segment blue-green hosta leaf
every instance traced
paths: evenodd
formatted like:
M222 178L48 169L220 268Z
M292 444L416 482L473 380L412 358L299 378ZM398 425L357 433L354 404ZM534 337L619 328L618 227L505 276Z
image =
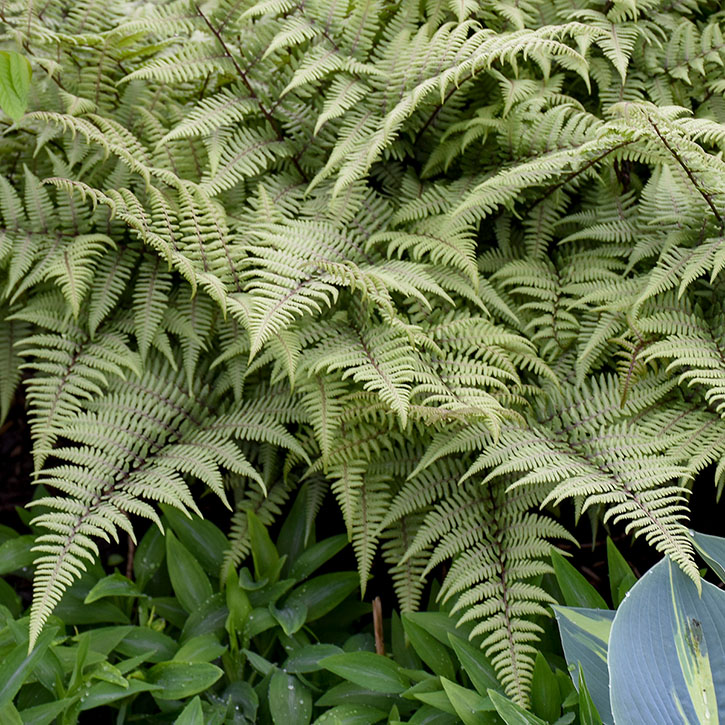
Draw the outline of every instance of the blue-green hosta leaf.
M15 52L7 51L0 51L0 107L14 121L18 121L24 114L27 106L32 70L29 62L25 57Z
M642 725L712 725L722 721L725 712L725 592L703 580L701 597L692 581L667 557L647 572L632 589L618 611L612 627L609 643L609 664L612 710L616 724L635 723Z
M609 691L609 675L607 665L608 642L615 612L607 610L552 606L557 619L564 652L568 665L575 668L572 676L575 683L579 680L578 672L581 667L590 691L591 697L604 723L610 725L613 721L610 704Z

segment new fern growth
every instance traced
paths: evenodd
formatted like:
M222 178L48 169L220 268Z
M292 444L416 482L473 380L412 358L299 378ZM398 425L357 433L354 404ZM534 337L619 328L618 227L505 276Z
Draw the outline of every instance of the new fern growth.
M721 306L725 260L725 133L723 12L715 0L464 2L297 0L58 0L46 4L9 0L2 7L3 47L25 53L34 70L30 109L16 123L4 117L0 171L0 415L5 416L18 384L26 385L38 481L49 490L41 500L30 646L62 595L97 554L97 541L129 532L140 515L158 523L155 501L191 511L203 485L235 509L224 575L248 552L246 510L271 523L295 487L307 482L317 507L327 489L337 499L358 560L363 593L370 574L387 564L403 610L418 606L426 577L446 562L441 596L462 621L471 621L509 696L526 706L545 594L539 583L551 545L571 536L557 518L568 509L644 537L698 581L687 525L688 500L695 475L714 463L718 491L725 480L725 329Z

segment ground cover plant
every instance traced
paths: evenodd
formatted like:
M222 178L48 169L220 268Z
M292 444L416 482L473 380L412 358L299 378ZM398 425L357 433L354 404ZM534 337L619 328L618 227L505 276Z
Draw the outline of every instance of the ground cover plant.
M373 570L388 573L402 614L419 610L434 574L441 575L437 606L468 628L511 703L529 709L539 643L548 626L552 546L574 542L573 523L581 519L644 539L700 586L687 512L693 485L722 489L725 457L725 319L722 308L725 213L724 11L710 0L356 1L231 0L34 2L7 0L0 5L2 27L0 179L0 416L6 416L21 387L27 404L36 480L47 494L35 500L34 574L27 647L38 645L62 597L97 559L105 541L130 537L170 507L198 515L204 493L215 494L232 513L215 585L223 591L251 555L250 519L272 527L304 485L309 519L314 519L328 492L336 499L356 560L362 598Z

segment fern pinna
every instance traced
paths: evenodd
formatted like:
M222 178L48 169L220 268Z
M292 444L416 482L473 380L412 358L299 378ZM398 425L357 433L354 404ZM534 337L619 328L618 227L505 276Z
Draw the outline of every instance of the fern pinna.
M248 550L245 510L271 523L295 486L309 480L318 504L328 488L338 501L358 559L363 590L381 551L404 610L418 606L425 579L438 563L450 561L440 594L456 617L477 622L475 631L511 697L526 705L540 615L547 612L541 580L551 545L570 536L557 519L564 505L644 537L697 578L687 526L687 503L694 475L715 463L718 491L725 479L725 324L721 310L725 215L723 13L715 1L599 0L455 1L221 0L8 2L2 9L3 47L22 51L34 67L31 108L16 124L5 118L0 186L0 328L2 416L22 379L26 386L38 479L50 491L40 501L31 643L63 593L97 553L95 540L129 532L136 515L158 521L153 501L193 510L199 480L236 510L226 568L236 566Z

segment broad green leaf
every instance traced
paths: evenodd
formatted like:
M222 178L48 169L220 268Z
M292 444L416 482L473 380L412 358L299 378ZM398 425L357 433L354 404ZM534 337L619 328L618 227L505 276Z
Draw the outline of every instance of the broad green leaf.
M609 536L607 538L607 550L608 572L612 599L614 607L617 608L625 596L627 591L636 583L637 579L629 565Z
M190 518L174 507L162 504L160 507L168 520L174 533L188 550L193 552L194 556L207 574L213 577L218 578L225 551L229 546L229 541L222 531L213 523L196 515L192 514Z
M411 612L406 614L407 618L425 630L446 647L451 647L450 643L449 634L467 642L473 628L470 623L465 623L458 625L457 621L445 612L429 611L422 612Z
M58 716L70 706L73 702L73 698L64 698L62 699L53 701L39 705L36 705L20 711L20 715L23 725L49 725L55 721Z
M507 725L547 725L544 721L532 714L524 710L519 706L495 690L490 690L488 694L496 710Z
M229 612L227 608L222 593L217 593L212 596L200 607L189 616L184 625L179 640L183 643L194 637L205 634L214 633L220 635L224 632Z
M334 654L340 654L344 651L336 645L319 643L321 644L312 644L304 646L292 652L284 663L283 668L285 671L293 674L298 673L309 673L323 669L319 662L323 659Z
M37 553L30 551L35 543L35 537L31 535L24 535L9 539L0 546L0 575L6 575L25 568L29 568L33 563Z
M308 486L304 485L299 491L291 508L281 527L277 540L276 548L280 556L287 555L287 561L285 567L285 573L289 572L293 562L296 562L306 546L310 532L307 516L307 498Z
M198 662L209 662L221 656L226 650L226 646L222 645L212 634L203 634L190 639L183 644L172 658L177 661Z
M693 532L692 533L694 543L697 550L713 571L724 583L725 581L725 538Z
M52 626L46 628L38 639L32 651L28 652L27 640L23 641L12 649L0 662L0 708L10 704L36 665L41 659L58 631L58 627Z
M419 657L436 674L451 680L455 680L455 665L449 653L449 645L445 646L406 614L401 617L406 634Z
M609 610L576 608L559 606L552 606L558 623L564 653L569 667L573 669L572 679L576 685L579 680L579 670L583 671L584 678L588 684L592 699L604 723L611 725L612 720L609 691L609 673L607 663L609 637L615 612Z
M553 550L551 554L551 558L557 580L565 600L566 605L573 607L600 609L608 610L608 606L602 597L577 569L558 552Z
M315 705L326 707L352 703L371 706L388 711L399 698L397 694L376 692L370 689L350 681L346 681L330 688L316 701Z
M8 702L4 706L0 707L0 721L5 725L23 725L21 716L17 709L12 702Z
M197 611L212 595L212 588L210 582L199 563L186 547L181 544L172 532L167 531L165 538L166 542L167 566L172 586L179 602L186 611L190 613Z
M233 569L230 569L228 573L225 588L225 593L226 605L229 612L225 625L227 631L232 639L234 634L242 636L253 608L246 592L240 585L238 577Z
M441 683L448 698L456 713L465 725L494 725L498 719L493 712L493 706L489 697L483 697L475 691L466 688L441 676Z
M580 667L579 672L578 688L579 692L579 707L580 725L602 725L602 721L591 697L586 683L582 669Z
M199 696L195 696L186 706L179 716L175 721L174 725L204 725L205 721L201 703Z
M157 525L152 525L144 535L135 551L133 564L134 568L134 576L138 587L143 591L148 583L164 561L165 555L165 550L164 537Z
M173 700L189 697L195 695L208 689L223 675L223 671L214 665L200 662L163 662L153 666L148 672L147 680L152 684L158 685L161 689L154 692L155 698Z
M477 692L483 696L490 689L500 689L500 684L492 666L481 650L449 633L449 640L463 668Z
M381 655L369 652L353 652L329 656L319 662L322 666L335 674L356 684L374 691L384 693L401 693L409 686L406 678L401 674L397 665L389 659Z
M609 641L609 664L612 711L616 723L635 722L642 725L652 725L670 722L707 725L725 721L725 612L725 592L702 580L701 596L692 580L667 558L648 571L636 584L620 607L614 620Z
M24 114L27 107L32 71L30 64L26 58L18 53L9 51L0 51L0 108L14 121L18 121Z
M329 537L313 545L307 549L294 561L290 570L290 576L300 580L305 579L348 545L348 539L345 533L337 536Z
M311 622L329 613L353 592L359 589L359 575L354 572L337 572L318 576L304 583L292 591L284 603L284 607L293 607L303 605L307 608L307 622Z
M162 688L159 685L133 678L130 678L126 687L120 686L105 682L102 682L92 685L85 696L80 709L83 711L98 708L134 695L143 692L151 692L160 693Z
M461 721L455 716L441 711L431 706L425 705L417 709L415 713L408 722L412 725L456 725Z
M116 647L117 651L126 657L133 657L145 654L147 657L145 661L155 663L171 659L178 649L178 643L167 635L150 628L137 626L132 629Z
M84 599L84 604L90 604L106 597L116 596L123 597L139 597L141 593L137 586L131 580L117 572L105 577L96 583Z
M257 581L267 577L272 581L275 572L279 572L280 558L276 548L269 535L266 528L253 511L247 510L248 531L254 564L255 577Z
M291 636L300 630L307 620L308 612L306 605L302 602L297 601L279 608L275 607L273 603L269 605L270 612L276 621L279 623L286 635Z
M277 725L306 725L311 721L312 709L312 696L310 690L292 675L277 670L271 677L269 688L269 706L273 722Z
M349 704L338 705L327 710L318 718L315 720L314 725L340 725L342 722L345 725L372 725L383 720L387 717L387 711L367 705Z
M531 686L531 710L538 716L548 722L553 722L561 715L561 698L557 679L543 655L539 652L536 657Z

